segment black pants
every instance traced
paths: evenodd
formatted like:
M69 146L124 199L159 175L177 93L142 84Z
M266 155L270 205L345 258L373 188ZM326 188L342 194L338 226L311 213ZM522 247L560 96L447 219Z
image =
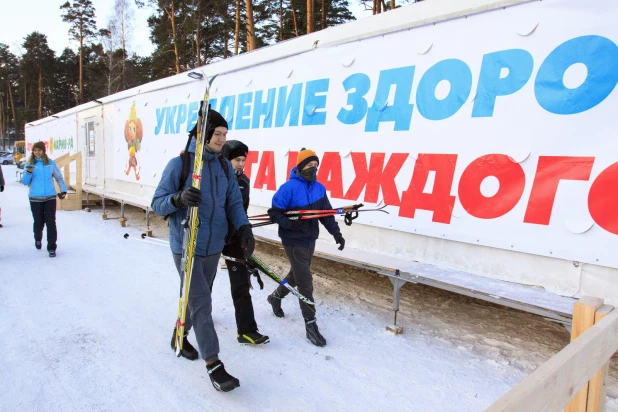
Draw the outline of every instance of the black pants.
M313 302L313 288L312 275L310 267L314 252L315 244L308 248L300 246L284 246L285 251L291 265L290 271L284 280L291 286L297 287L297 291ZM307 320L311 320L315 318L315 308L299 300L299 302L303 317ZM276 290L278 295L282 298L290 293L288 289L280 285Z
M230 281L231 293L235 310L235 316L238 334L248 333L257 331L257 326L254 315L254 311L250 291L250 276L245 265L241 263L226 260ZM238 243L224 246L223 255L241 259L244 259L244 254L242 249Z
M56 200L52 199L44 202L30 202L32 214L34 219L33 229L35 241L42 241L43 226L47 226L47 250L56 250L57 233L56 222Z

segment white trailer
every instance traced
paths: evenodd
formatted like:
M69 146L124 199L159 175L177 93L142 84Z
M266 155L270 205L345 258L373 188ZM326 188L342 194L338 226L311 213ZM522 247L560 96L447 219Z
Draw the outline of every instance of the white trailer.
M317 254L388 274L394 285L396 306L399 287L406 281L424 283L533 312L568 323L574 299L582 293L618 303L618 142L616 135L618 94L615 88L618 78L618 4L610 0L431 0L303 36L195 69L209 77L217 75L211 90L212 106L226 117L231 127L227 138L245 141L251 150L246 167L252 183L250 213L264 213L276 189L286 180L298 150L308 146L321 156L318 179L325 184L334 206L362 203L367 207L386 204L390 214L364 213L349 227L342 224L347 249L339 253L323 229ZM85 191L147 208L167 160L179 154L195 121L205 84L183 73L99 99L26 126L27 149L37 140L61 142L52 154L82 151ZM264 239L277 240L275 227L255 230ZM127 141L138 138L139 145Z

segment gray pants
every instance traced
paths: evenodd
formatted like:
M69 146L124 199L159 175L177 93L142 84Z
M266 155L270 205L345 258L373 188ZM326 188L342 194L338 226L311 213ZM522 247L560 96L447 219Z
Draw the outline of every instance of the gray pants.
M212 302L210 286L216 275L220 254L205 256L195 256L191 278L187 309L187 316L185 322L185 331L187 332L194 326L199 351L203 359L208 362L217 359L219 351L219 344L212 317ZM182 254L173 254L173 259L181 279L181 289L183 281L181 264Z
M310 268L311 262L315 247L314 243L310 248L299 246L284 246L285 251L291 264L290 270L284 280L293 287L296 287L300 294L313 301L313 289L312 274ZM307 320L311 320L315 318L315 308L299 300L299 302L303 317ZM290 293L288 289L280 285L276 290L277 294L282 298Z

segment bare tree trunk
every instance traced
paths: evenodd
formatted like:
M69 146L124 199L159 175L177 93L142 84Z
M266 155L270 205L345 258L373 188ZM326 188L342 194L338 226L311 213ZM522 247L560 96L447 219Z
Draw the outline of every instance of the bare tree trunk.
M126 69L126 29L125 14L125 10L126 4L122 3L121 24L121 31L122 53L121 76L121 80L122 90L126 89L125 71Z
M282 41L283 39L283 0L280 0L280 9L279 18L280 16L279 23L279 41Z
M390 9L393 10L396 8L395 4L395 0L390 0Z
M379 14L380 14L382 10L381 9L381 1L379 0L375 0L376 2L376 13Z
M307 34L311 33L315 31L315 21L314 8L314 4L315 0L307 0Z
M228 54L229 43L228 24L228 19L227 12L228 7L229 6L225 5L225 9L223 10L222 15L224 27L223 34L224 32L224 54L223 58L226 59L229 57Z
M253 10L252 0L246 0L246 17L247 39L247 50L256 50L256 38L254 25Z
M174 44L175 64L175 69L177 74L181 73L180 72L180 67L178 50L175 23L175 18L174 3L172 0L170 10L164 7L165 12L167 13L171 23L172 29L172 36Z
M323 31L326 27L326 1L324 0L322 0L322 9L321 28Z
M201 2L198 2L197 19L196 40L196 51L197 63L197 67L199 67L203 64L201 63L200 46L200 35L201 13ZM224 28L225 26L225 16L223 16L224 20Z
M43 117L42 112L42 97L43 93L42 86L43 81L42 70L43 69L39 68L38 85L38 119L40 119Z
M79 39L80 43L79 52L79 102L83 104L83 43L84 39L83 35L82 24L80 24L80 30Z
M108 79L108 89L107 94L110 95L112 94L112 87L113 67L113 49L111 46L107 53L108 55L108 72L109 70ZM110 45L112 45L113 44L110 38Z
M12 115L15 131L15 135L17 135L17 124L16 120L14 103L12 95L12 91L11 89L9 80L7 78L7 87L9 95L10 103L12 110Z
M116 26L116 38L120 38L122 50L122 59L120 63L120 74L118 77L119 81L115 89L117 91L126 89L126 71L127 49L127 45L131 30L132 30L132 22L135 20L133 12L130 5L131 0L115 0L115 12L111 22L109 23Z
M122 90L126 90L126 44L125 25L125 21L124 14L123 12L122 22L121 20L122 40L122 53L121 76L121 80Z
M294 26L296 37L300 36L299 35L297 21L296 14L293 2L293 0L290 0L290 3L292 11Z
M382 10L386 12L387 11L387 7L385 1L386 0L381 0L382 8Z
M234 55L238 55L239 47L239 42L240 20L240 0L236 0L236 6L235 27L235 36L234 51Z

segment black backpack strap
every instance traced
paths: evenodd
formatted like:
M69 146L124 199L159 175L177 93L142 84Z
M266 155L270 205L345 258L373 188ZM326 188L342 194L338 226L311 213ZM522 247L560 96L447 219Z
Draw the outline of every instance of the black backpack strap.
M182 163L181 170L181 174L178 191L184 189L186 180L189 175L190 169L190 154L188 151L188 149L192 138L190 134L187 144L185 148L185 152L181 156ZM171 213L164 216L164 220L167 220L171 214Z
M229 168L226 162L224 157L220 155L218 155L218 157L219 161L227 179L229 180L230 179Z

